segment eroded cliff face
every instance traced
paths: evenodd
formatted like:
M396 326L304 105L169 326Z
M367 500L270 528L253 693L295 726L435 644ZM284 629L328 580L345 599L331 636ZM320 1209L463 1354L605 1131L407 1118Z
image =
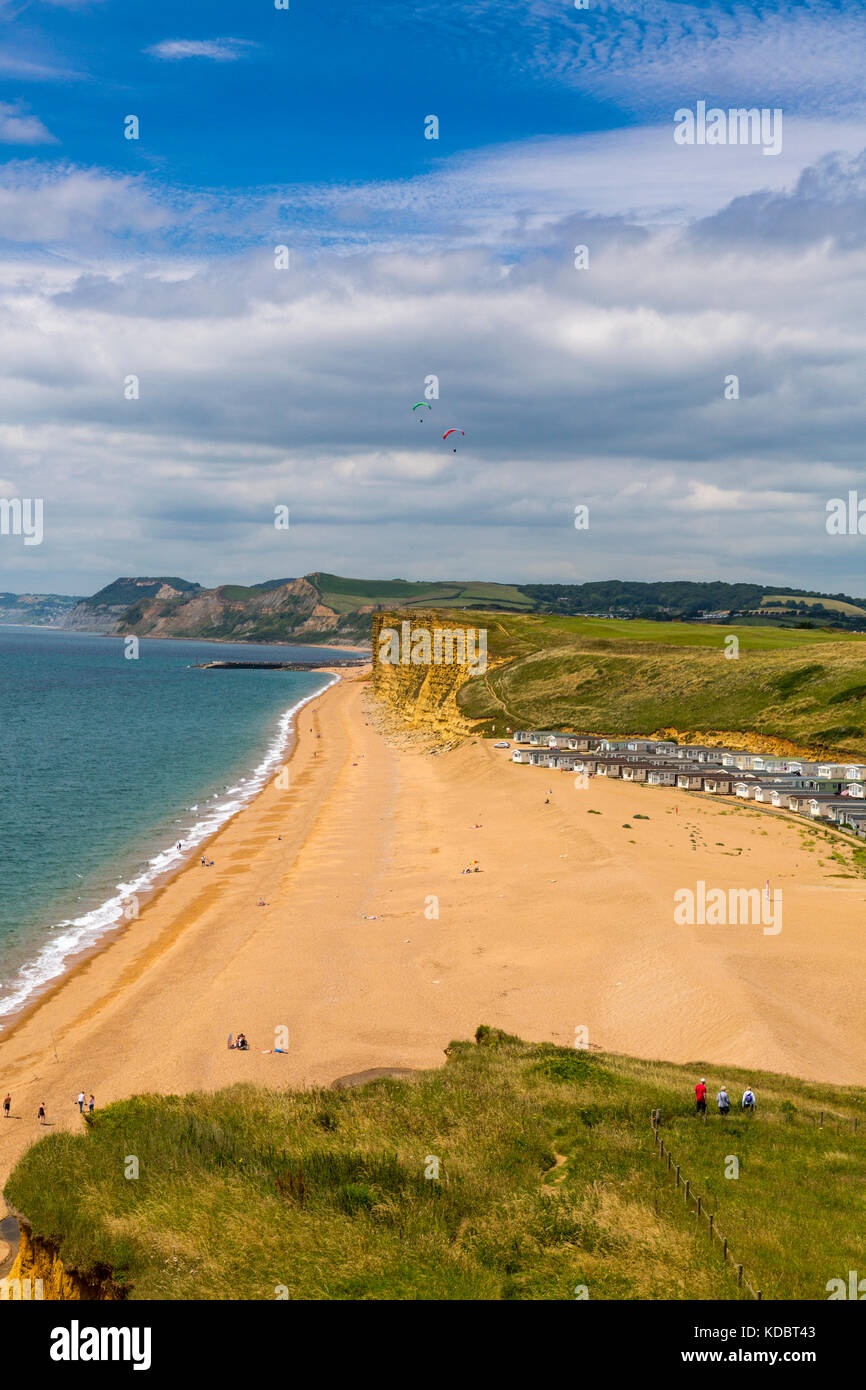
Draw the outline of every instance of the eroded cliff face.
M467 679L480 673L477 663L479 629L468 624L459 624L433 611L412 610L408 611L389 611L372 614L373 687L375 698L394 724L432 736L439 742L454 742L467 736L473 727L457 707L456 694ZM401 640L404 636L403 625L408 623L410 634L428 631L434 649L436 634L453 633L461 627L476 640L473 649L471 637L466 645L477 661L455 659L454 645L445 639L441 643L445 657L451 659L423 661L383 659L388 650L387 632L395 633ZM410 655L412 640L401 643L402 654Z
M703 744L707 746L732 749L778 757L801 758L819 762L830 761L845 762L847 755L836 755L826 748L817 748L777 737L745 732L697 729L685 731L668 727L664 729L649 732L646 736L672 739L682 744Z
M111 635L218 640L338 643L341 636L351 642L367 640L367 620L364 608L341 615L323 601L318 589L304 577L261 589L225 585L210 590L197 586L181 590L164 583L154 591L154 581L119 580L106 591L123 593L123 603L97 603L98 596L78 603L65 620L62 626L76 630L97 631Z
M113 1281L108 1270L84 1272L71 1268L65 1268L56 1245L43 1237L34 1235L28 1223L19 1216L20 1241L16 1258L5 1280L7 1297L24 1296L45 1301L121 1301L127 1296L127 1291Z
M275 637L302 636L308 632L334 632L339 624L338 614L320 602L318 591L305 579L296 579L272 589L237 597L231 586L199 591L189 595L163 597L161 593L128 609L119 631L152 637L189 637L227 633L240 640L253 637L264 627L273 624Z

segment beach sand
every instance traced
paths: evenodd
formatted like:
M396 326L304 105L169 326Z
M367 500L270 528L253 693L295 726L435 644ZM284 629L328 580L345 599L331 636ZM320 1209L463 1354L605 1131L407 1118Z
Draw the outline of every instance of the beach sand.
M143 908L140 918L70 973L0 1038L0 1093L13 1092L12 1120L0 1120L0 1180L28 1144L45 1133L34 1117L43 1099L52 1125L79 1131L77 1092L95 1093L98 1106L141 1091L181 1092L249 1080L276 1087L321 1084L375 1067L421 1068L443 1064L445 1046L487 1022L529 1039L572 1045L576 1028L586 1027L591 1045L652 1058L713 1063L717 1081L726 1063L765 1068L838 1083L866 1083L866 881L844 877L827 844L804 848L806 825L735 803L597 778L580 791L571 775L511 764L509 753L475 740L438 755L383 735L367 715L370 683L351 675L301 710L286 790L272 782L209 842L207 870L195 858ZM760 926L677 926L672 894L700 879L710 886L783 889L783 930L766 936ZM289 1055L262 1055L282 1027L289 1031ZM248 1054L227 1050L227 1036L243 1029L251 1042ZM460 874L476 858L482 873Z

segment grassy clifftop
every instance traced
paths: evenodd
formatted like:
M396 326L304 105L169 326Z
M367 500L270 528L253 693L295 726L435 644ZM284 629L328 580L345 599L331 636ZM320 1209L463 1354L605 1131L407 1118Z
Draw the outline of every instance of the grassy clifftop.
M495 722L497 727L560 727L622 734L670 729L682 734L772 740L826 757L830 752L866 759L866 645L862 637L827 631L561 618L541 615L453 613L452 620L488 628L489 667L486 673L460 682L455 704L467 720ZM725 638L738 639L738 658L725 658Z
M282 1285L291 1299L509 1299L572 1300L580 1284L596 1299L738 1298L736 1281L695 1225L653 1156L649 1111L662 1107L666 1141L765 1298L826 1299L826 1282L858 1266L866 1180L866 1135L849 1122L818 1129L820 1108L850 1117L866 1115L866 1091L807 1084L730 1068L722 1075L705 1064L684 1067L494 1037L493 1045L454 1044L445 1066L407 1081L381 1080L348 1090L276 1092L243 1085L213 1094L137 1097L99 1112L85 1135L51 1135L27 1151L7 1183L6 1196L32 1223L34 1236L57 1241L65 1268L106 1269L138 1299L273 1299ZM761 1107L757 1120L699 1123L690 1117L691 1086L700 1073L735 1088L754 1083ZM724 1178L729 1154L740 1156L739 1179ZM139 1177L127 1177L136 1158Z

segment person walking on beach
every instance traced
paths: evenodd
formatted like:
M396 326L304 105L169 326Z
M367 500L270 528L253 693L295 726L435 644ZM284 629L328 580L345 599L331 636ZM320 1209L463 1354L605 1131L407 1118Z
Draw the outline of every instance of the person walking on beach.
M707 1104L706 1100L707 1092L707 1088L705 1078L701 1078L700 1082L695 1087L696 1106L695 1113L696 1116L701 1115L706 1116L707 1110Z
M756 1111L757 1104L753 1089L749 1086L744 1092L741 1104L741 1108L751 1116L753 1118Z
M44 1125L46 1122L46 1115L45 1104L43 1101L38 1108L37 1118L40 1124Z
M10 1118L11 1100L11 1093L7 1093L4 1099L3 1106L4 1118Z
M95 1098L92 1093L89 1098L88 1106L89 1114L92 1116L95 1106Z
M77 1098L77 1102L79 1107L79 1112L83 1113L84 1104L86 1099L85 1094L82 1089Z
M723 1084L717 1096L717 1104L721 1118L725 1119L728 1115L730 1108L730 1098L726 1086Z

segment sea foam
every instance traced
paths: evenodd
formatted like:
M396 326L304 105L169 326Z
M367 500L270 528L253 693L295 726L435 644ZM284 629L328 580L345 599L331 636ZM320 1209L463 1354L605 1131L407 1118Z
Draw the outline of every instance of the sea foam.
M61 920L50 928L51 936L32 961L20 967L3 989L0 999L0 1018L17 1012L37 993L63 974L71 957L92 948L107 934L129 920L125 914L132 900L146 896L162 878L191 858L193 852L214 834L222 825L255 797L281 762L293 728L293 717L308 703L318 698L341 678L335 674L318 690L298 701L281 715L276 733L263 758L249 774L210 799L213 804L185 831L178 834L174 843L151 858L144 869L128 882L119 882L113 894L99 906L76 918ZM197 803L190 810L200 810Z

